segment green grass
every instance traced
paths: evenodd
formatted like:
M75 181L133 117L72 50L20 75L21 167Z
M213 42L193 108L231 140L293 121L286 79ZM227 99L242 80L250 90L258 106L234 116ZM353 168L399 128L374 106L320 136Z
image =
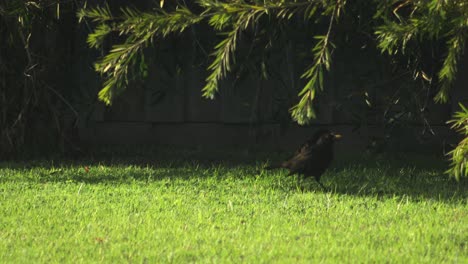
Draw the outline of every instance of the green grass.
M130 262L134 263L183 262L238 262L256 263L325 262L468 263L468 228L467 181L456 182L443 175L444 164L433 159L416 157L406 161L390 161L376 158L359 163L349 162L336 163L323 178L324 184L330 187L331 191L324 192L312 181L300 181L295 177L286 177L286 171L258 172L264 161L256 163L181 161L153 161L149 164L127 158L99 163L93 162L67 163L36 162L0 164L0 263L57 263ZM89 172L85 171L84 166L89 166Z

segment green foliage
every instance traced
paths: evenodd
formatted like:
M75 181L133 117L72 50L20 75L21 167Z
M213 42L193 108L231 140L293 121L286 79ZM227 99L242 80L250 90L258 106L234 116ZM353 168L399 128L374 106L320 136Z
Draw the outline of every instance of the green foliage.
M468 37L468 2L461 0L447 1L431 0L429 1L407 1L402 3L395 1L398 5L394 8L392 13L396 19L388 18L383 25L379 27L376 33L378 37L379 47L383 52L394 55L400 52L404 54L408 53L407 46L412 42L414 43L445 41L446 54L437 76L440 87L438 92L433 99L437 102L447 102L449 99L449 91L454 82L457 72L457 63L465 48L465 42ZM452 122L452 128L456 130L465 137L454 150L449 153L452 162L451 167L447 172L452 175L457 179L467 175L467 163L466 156L468 153L468 133L466 129L467 113L466 108L461 105L462 111L456 113ZM423 73L418 75L427 81L432 81L433 77L427 77L421 69L414 69ZM418 54L413 54L409 54L419 60ZM400 11L405 14L400 16Z
M315 117L313 102L316 92L323 89L324 72L330 70L331 58L331 52L334 47L330 39L332 34L332 27L344 7L345 1L340 0L330 1L232 1L198 0L197 5L202 8L202 13L194 14L185 4L176 4L175 11L167 12L163 10L164 2L160 2L160 6L152 12L141 12L131 8L122 9L118 17L113 16L107 6L103 7L85 8L79 12L80 20L88 18L98 24L88 38L88 44L94 48L101 48L104 41L111 32L117 32L119 36L127 36L123 43L115 46L95 65L96 71L105 76L104 88L99 92L99 98L107 104L111 104L112 98L123 90L128 82L128 75L131 68L143 56L142 49L152 43L158 37L164 37L171 33L181 33L186 28L205 20L216 31L220 31L223 38L214 48L213 61L208 67L210 73L202 90L204 97L213 99L218 91L218 82L225 77L231 70L231 66L235 61L235 53L238 41L243 31L248 30L258 23L263 16L267 16L270 21L287 21L296 16L301 16L306 20L319 23L322 16L330 18L328 30L325 35L316 36L317 43L313 49L314 60L301 77L309 81L299 94L301 98L299 103L291 109L293 119L301 124L305 124Z
M457 71L457 63L460 56L464 52L465 41L468 36L468 22L464 29L459 33L457 33L447 41L448 54L445 59L442 67L438 75L441 85L439 93L436 95L435 100L441 102L447 102L450 88L455 79ZM467 15L467 21L468 19L468 13Z
M99 93L99 98L107 104L111 104L116 95L122 92L129 81L129 73L136 65L140 65L144 60L143 49L152 43L156 38L163 38L172 33L179 33L184 31L188 27L199 22L202 18L194 14L187 8L183 6L178 6L177 9L171 12L166 12L162 9L157 9L153 12L141 12L133 8L122 8L118 17L112 15L108 5L104 7L85 8L81 10L78 15L80 21L87 17L98 24L93 32L88 37L88 44L92 47L98 49L104 48L104 44L107 37L114 32L120 36L128 36L123 43L114 45L112 47L104 57L95 63L95 70L99 73L104 76L105 80L103 88ZM136 71L136 73L141 73L141 71Z
M299 94L302 97L299 103L291 109L292 118L300 124L305 124L316 117L316 115L313 106L313 102L317 90L323 90L324 69L328 71L330 70L331 56L330 48L336 48L330 40L332 31L332 26L336 17L340 11L340 1L337 1L330 18L327 34L323 36L315 36L316 44L312 51L314 54L314 62L304 73L301 77L308 79L308 82Z
M440 89L434 99L438 102L447 102L449 92L457 73L457 63L459 58L464 51L465 41L468 37L468 3L462 0L449 1L431 0L429 1L392 1L391 7L392 11L384 17L384 23L376 29L376 33L378 41L378 46L383 52L393 55L400 53L410 56L419 56L416 54L412 54L412 49L408 50L407 46L411 43L435 42L441 40L445 40L447 53L442 66L438 74L438 80L440 84ZM382 4L381 9L385 9ZM420 76L426 79L433 79L427 78Z
M452 120L447 123L452 124L451 128L455 130L464 137L462 141L457 145L458 146L447 154L450 156L451 162L451 168L446 172L450 175L452 175L458 180L463 176L467 177L468 173L468 110L465 106L460 103L459 106L462 109L454 114L453 120Z
M261 17L266 16L277 21L288 20L294 16L299 14L311 18L319 6L328 4L311 1L298 2L294 1L252 1L252 4L242 1L223 3L216 1L200 1L201 6L205 8L204 15L210 16L209 24L217 31L230 27L231 31L223 32L222 35L226 36L220 43L215 46L214 61L208 68L211 72L207 79L207 83L202 90L204 97L213 99L218 89L218 81L225 77L227 73L231 70L231 64L234 63L234 55L236 48L236 44L241 33L256 24L258 24ZM305 111L308 113L313 113L313 109L311 105L313 98L309 93L314 93L320 84L316 83L312 79L300 95L302 97L301 102L296 107L292 109L294 119L301 123L305 123L313 117L310 114L304 119L299 112ZM305 78L314 79L316 74L315 71L321 72L321 64L328 63L330 58L319 52L316 56L315 64L309 71L304 74ZM328 38L330 34L327 34L327 40L320 42L321 50L327 50Z
M299 102L290 109L292 119L300 124L306 124L316 117L314 106L317 93L323 90L325 77L332 65L332 55L335 48L333 39L335 28L339 28L340 14L367 6L374 12L372 21L364 21L370 25L362 27L368 36L376 36L376 42L367 41L393 58L407 58L406 65L415 77L422 78L424 85L439 85L434 101L447 102L449 98L449 92L457 73L457 64L465 48L465 43L468 36L468 2L461 0L446 1L442 0L412 1L391 0L383 1L355 1L348 3L344 0L315 1L311 0L271 0L267 1L251 0L220 1L214 0L198 0L187 5L185 1L176 1L170 5L161 0L153 12L142 12L129 8L120 9L120 16L114 16L107 6L83 9L79 14L80 19L88 18L98 24L93 33L89 35L88 43L91 47L104 49L103 43L113 31L124 39L123 43L114 45L101 60L95 64L95 69L105 77L104 87L99 93L99 98L109 105L115 96L123 90L128 83L132 68L142 64L143 58L143 49L170 34L183 32L186 28L202 22L206 23L222 37L212 53L212 61L208 67L209 74L202 92L204 97L213 99L219 88L219 81L226 77L236 63L235 57L239 40L245 32L254 31L256 38L264 37L254 29L263 26L263 20L273 25L287 24L295 20L302 20L316 28L311 56L312 62L306 68L301 77L306 80L306 84L298 94ZM444 52L443 62L429 72L424 64L422 52L427 42L437 46L441 45ZM261 60L260 65L262 76L267 76L266 64ZM391 105L396 105L399 99L391 96ZM366 92L365 101L370 108L371 103ZM416 99L418 109L425 109ZM423 118L426 126L427 121Z
M236 48L237 41L241 32L247 29L251 24L256 22L263 15L268 14L268 8L259 6L243 4L244 3L225 4L214 1L201 1L202 4L206 9L205 13L211 16L209 23L215 30L222 30L230 25L233 29L225 33L226 37L219 43L215 46L214 59L213 63L208 68L211 72L207 79L207 84L202 90L204 97L213 99L218 89L218 81L226 76L227 72L229 72L231 63L234 62L233 56Z

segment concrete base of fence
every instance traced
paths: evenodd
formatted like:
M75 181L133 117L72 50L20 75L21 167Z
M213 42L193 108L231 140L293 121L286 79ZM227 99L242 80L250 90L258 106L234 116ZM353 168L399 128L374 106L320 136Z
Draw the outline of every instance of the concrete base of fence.
M432 126L430 129L416 126L402 128L386 129L376 126L369 126L357 128L350 125L335 125L331 126L319 125L304 127L293 125L286 127L276 124L251 125L243 124L195 123L159 123L137 122L96 122L91 127L80 129L80 137L85 143L93 145L99 144L114 145L160 145L180 147L195 147L203 149L226 148L266 151L291 151L301 144L319 128L327 128L343 135L342 139L336 146L336 153L353 153L359 155L367 151L376 152L413 152L438 155L451 149L457 141L456 134L445 126Z

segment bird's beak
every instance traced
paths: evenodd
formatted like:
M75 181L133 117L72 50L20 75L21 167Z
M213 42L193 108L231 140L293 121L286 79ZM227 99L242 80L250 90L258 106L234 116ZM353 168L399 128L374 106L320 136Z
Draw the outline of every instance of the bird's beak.
M334 138L337 139L341 139L342 137L342 135L338 134L333 134Z

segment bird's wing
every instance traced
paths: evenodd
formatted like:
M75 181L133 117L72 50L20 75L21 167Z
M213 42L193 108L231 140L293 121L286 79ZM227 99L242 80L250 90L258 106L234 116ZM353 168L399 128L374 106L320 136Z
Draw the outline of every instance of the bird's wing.
M308 162L313 154L312 148L311 146L307 147L304 146L296 151L295 155L286 161L282 164L282 167L290 169L292 173L299 172L303 171L305 168Z
M313 144L308 141L307 141L301 145L292 155L287 158L286 162L283 162L283 165L288 161L293 159L297 156L303 155L308 153L309 149ZM280 165L278 166L283 167L285 166Z
M297 151L296 149L295 155L300 154L298 153L308 154L310 151L314 146L313 142L307 141L301 145L298 149Z

